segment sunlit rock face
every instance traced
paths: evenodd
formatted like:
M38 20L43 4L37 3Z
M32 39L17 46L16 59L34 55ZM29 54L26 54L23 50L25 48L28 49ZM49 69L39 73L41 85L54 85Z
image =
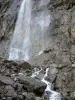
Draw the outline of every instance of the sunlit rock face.
M50 33L48 32L51 19L51 17L48 9L47 6L49 2L49 0L48 1L42 0L37 1L31 0L23 0L23 1L20 8L17 21L16 26L15 28L13 37L11 43L9 53L10 51L9 56L9 60L15 60L13 59L22 60L28 60L35 57L36 56L43 52L44 49L48 46L49 38L50 38L49 35Z

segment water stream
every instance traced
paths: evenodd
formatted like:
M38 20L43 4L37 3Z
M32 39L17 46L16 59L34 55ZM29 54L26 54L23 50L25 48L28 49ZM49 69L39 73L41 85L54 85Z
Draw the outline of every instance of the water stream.
M52 84L46 80L45 81L45 76L46 78L48 73L49 67L48 69L47 67L46 72L42 80L41 81L47 84L47 86L45 90L45 95L47 95L49 96L49 100L61 100L61 98L60 93L57 92L52 90ZM38 74L39 76L39 74L42 70L43 69L39 70L39 68L37 71L36 67L34 73L33 72L31 77L35 78ZM47 93L48 93L49 94L47 94Z

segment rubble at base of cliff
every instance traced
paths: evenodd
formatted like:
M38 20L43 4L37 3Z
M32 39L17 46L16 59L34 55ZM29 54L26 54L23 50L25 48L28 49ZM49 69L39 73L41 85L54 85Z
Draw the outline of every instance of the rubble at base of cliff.
M37 79L32 78L30 77L32 73L32 69L33 69L30 64L24 61L19 61L21 62L17 61L16 62L14 61L9 61L2 58L0 58L0 100L45 100L44 93L46 86L46 84Z

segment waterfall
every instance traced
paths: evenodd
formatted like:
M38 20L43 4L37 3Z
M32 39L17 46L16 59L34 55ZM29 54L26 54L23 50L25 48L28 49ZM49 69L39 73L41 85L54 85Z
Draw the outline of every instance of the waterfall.
M37 56L40 55L43 51L45 49L48 47L49 39L50 39L49 35L50 31L48 34L48 29L51 22L51 17L49 12L46 6L47 6L47 1L48 1L50 0L45 1L47 0L23 0L18 14L18 18L16 24L13 36L10 47L9 52L9 60L24 60L28 61L28 60ZM47 85L47 87L45 91L51 92L51 95L49 97L50 100L61 100L60 98L60 94L52 90L51 89L51 83L45 80L46 75L47 77L48 70L47 68L46 73L44 77L41 81L45 82ZM42 69L37 71L36 72L36 68L35 67L35 72L33 73L31 77L34 77L38 75Z
M30 41L29 39L30 35L30 28L31 14L31 0L23 0L23 1L20 8L17 21L16 24L15 30L13 36L12 41L10 47L9 60L16 60L14 59L21 60L25 60L23 59L28 60L29 58L28 53L28 49L30 48L28 48ZM25 49L24 47L25 45Z
M19 11L17 20L14 32L10 46L9 53L9 60L24 60L28 61L30 59L34 58L42 53L44 49L48 46L48 39L49 37L47 33L48 28L51 20L50 19L50 14L46 6L47 5L47 1L48 1L50 0L45 1L47 0L36 0L38 1L34 0L36 1L32 0L23 0Z
M47 76L49 68L48 69L47 67L46 72L42 80L41 81L45 83L46 83L47 86L45 90L45 95L47 95L48 98L49 96L49 100L61 100L61 98L60 93L57 92L52 90L52 84L46 80L45 79ZM31 77L35 78L38 74L39 76L39 74L42 70L43 69L39 70L39 68L37 71L36 67L34 73L33 72ZM47 92L49 94L46 94Z

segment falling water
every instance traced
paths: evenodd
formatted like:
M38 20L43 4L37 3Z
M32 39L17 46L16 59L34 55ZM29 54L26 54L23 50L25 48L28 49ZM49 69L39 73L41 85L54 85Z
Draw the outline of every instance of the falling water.
M29 41L30 33L30 27L31 13L31 0L23 0L23 1L20 8L18 16L18 18L15 29L13 37L11 44L10 49L9 59L12 60L18 59L19 60L23 60L21 59L25 60L24 59L28 60L28 51L29 47L28 49L29 43L30 39ZM25 49L24 51L24 47L25 45Z
M23 1L20 8L17 21L16 24L13 36L10 47L9 54L9 60L28 60L35 57L36 56L41 54L46 47L47 49L48 39L50 39L50 38L47 33L48 32L48 28L50 24L51 20L50 21L51 17L50 14L46 6L47 5L47 1L48 1L50 0L45 1L47 0L23 0ZM45 91L51 92L51 95L49 97L50 100L61 100L60 98L60 94L51 90L51 83L49 83L49 82L45 80L46 75L47 77L48 70L47 68L46 73L44 77L41 81L45 82L47 85L47 87ZM41 70L39 71L40 70L36 71L35 72L31 77L34 77L39 74Z
M60 93L58 93L54 91L51 89L52 85L51 83L46 80L45 81L45 77L47 77L48 72L49 68L47 68L46 71L46 73L43 79L42 78L42 82L46 83L47 84L47 88L46 88L45 92L48 92L52 94L49 96L49 100L61 100L61 98Z
M40 55L47 46L48 41L47 34L48 27L50 23L50 15L48 10L46 6L47 1L45 0L36 0L38 1L34 0L36 1L32 0L23 0L23 1L20 8L17 21L16 24L13 36L10 47L9 54L9 60L16 60L14 59L21 60L26 60L26 61L37 56L38 55Z
M45 94L48 93L49 99L50 100L61 100L61 98L60 93L56 93L58 92L52 90L52 84L46 80L45 79L47 76L49 68L48 69L47 67L46 72L42 80L41 81L47 84L47 86L45 90ZM39 70L38 70L35 68L34 74L33 72L31 77L33 77L33 78L37 76L38 74L39 76L39 74L42 70L43 69Z

